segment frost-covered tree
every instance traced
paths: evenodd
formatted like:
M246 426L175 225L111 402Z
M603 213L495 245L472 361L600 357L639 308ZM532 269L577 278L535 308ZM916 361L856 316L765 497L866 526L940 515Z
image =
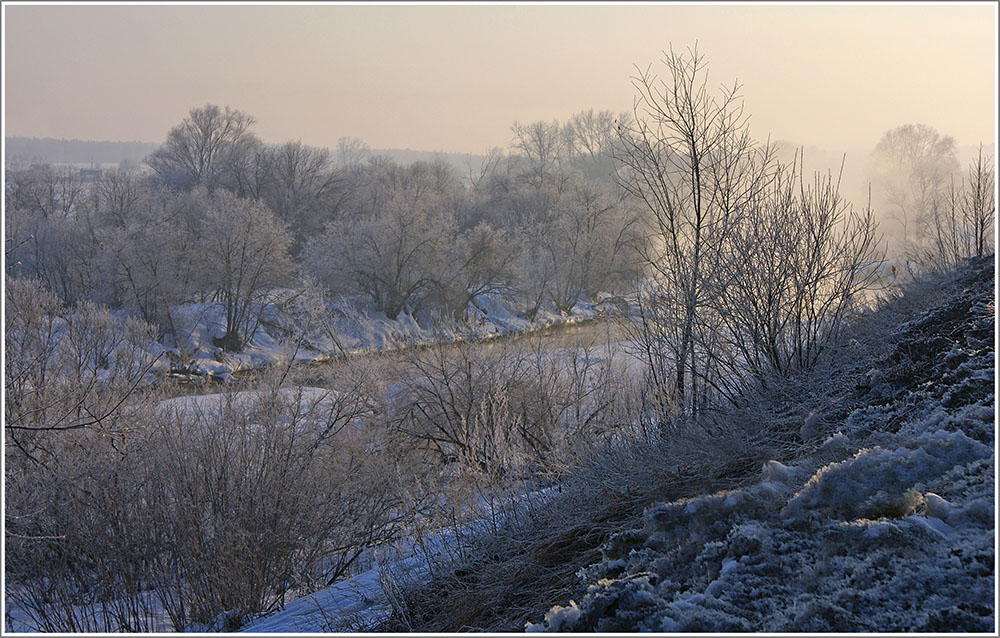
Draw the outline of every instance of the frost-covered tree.
M600 182L608 182L614 169L613 156L613 147L618 141L617 129L619 125L627 125L631 116L628 112L616 113L609 110L595 111L590 109L573 115L565 125L563 135L567 142L567 152L574 168L580 171L589 181Z
M6 233L7 272L13 275L41 279L48 289L56 293L65 301L70 303L99 296L102 292L100 273L94 266L97 253L89 211L80 210L79 204L78 210L69 216L44 214L38 209L11 207L5 211Z
M968 253L978 256L984 256L994 251L993 238L993 230L995 218L995 173L994 158L991 154L984 157L982 144L980 145L977 159L970 165L962 205L963 222L970 237Z
M959 170L955 140L924 124L908 124L894 128L883 135L872 155L871 170L875 193L889 209L900 225L904 250L912 250L911 244L924 244L933 232L934 218L945 209L949 187Z
M923 266L933 268L948 267L970 256L983 256L992 249L992 229L995 212L993 157L984 154L981 146L978 155L970 164L966 175L962 177L955 174L949 175L947 186L935 186L927 197L920 220L920 237L905 244L906 256Z
M272 211L289 226L295 236L300 239L317 233L322 227L328 212L327 208L336 209L336 203L329 200L335 195L342 180L341 175L334 171L330 153L326 150L305 146L300 140L272 147L269 154L269 183L265 193L264 200Z
M87 186L77 169L70 167L55 167L46 165L21 171L10 171L6 172L5 197L5 204L8 209L15 208L25 210L44 218L57 217L65 218L71 216L76 206L86 196Z
M4 313L5 329L5 432L8 449L18 451L17 466L22 461L43 462L57 454L60 433L84 429L114 430L116 419L125 401L157 357L147 348L156 331L141 321L119 319L103 308L87 302L74 307L66 305L37 279L6 277Z
M516 251L504 231L494 229L484 222L456 235L448 248L447 257L439 274L431 283L428 300L447 315L458 321L465 320L470 307L478 307L476 298L481 295L509 293L514 284Z
M353 211L346 212L327 225L323 234L308 243L305 253L305 260L310 271L334 293L363 295L392 320L405 310L416 311L437 280L442 280L455 230L455 198L457 194L457 182L448 167L418 162L405 168L388 161L377 161L369 164Z
M879 235L871 208L857 210L840 195L836 178L816 175L812 184L806 184L796 165L780 169L765 191L746 203L742 214L731 230L717 273L713 273L713 307L718 321L719 347L712 351L722 372L714 382L716 389L731 397L753 383L764 382L771 376L811 368L842 331L851 312L860 304L862 293L875 283L884 254L879 249Z
M94 186L94 204L99 222L103 225L125 225L148 201L152 194L150 180L134 170L122 170L118 171L108 171L102 174Z
M577 182L560 201L555 218L539 239L552 263L553 278L550 289L550 299L558 311L569 312L584 294L591 296L604 289L607 284L617 284L630 277L628 263L631 256L628 250L633 245L635 220L619 199L597 187Z
M239 351L255 332L260 304L266 301L268 293L274 288L289 283L293 272L293 264L288 255L290 236L284 225L261 203L239 198L226 191L218 191L212 196L211 204L201 224L196 258L203 260L200 280L204 288L214 290L217 297L225 306L226 318L225 334L217 343L226 350Z
M176 335L172 310L174 306L191 301L200 282L202 263L197 252L201 225L212 203L205 190L196 189L188 193L176 193L163 190L151 191L122 219L104 225L96 232L101 254L99 262L106 290L117 306L158 327L163 334Z
M220 185L224 178L228 163L233 164L232 156L253 149L255 138L250 130L255 121L252 116L227 106L223 109L216 105L209 104L193 108L182 122L169 131L166 142L146 159L147 163L167 185L187 189L202 185L210 190Z

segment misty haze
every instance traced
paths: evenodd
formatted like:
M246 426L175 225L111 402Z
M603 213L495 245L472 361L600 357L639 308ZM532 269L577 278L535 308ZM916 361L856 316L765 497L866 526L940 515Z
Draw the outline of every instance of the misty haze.
M995 396L996 4L951 5L38 5L4 3L4 633L686 632L996 632Z

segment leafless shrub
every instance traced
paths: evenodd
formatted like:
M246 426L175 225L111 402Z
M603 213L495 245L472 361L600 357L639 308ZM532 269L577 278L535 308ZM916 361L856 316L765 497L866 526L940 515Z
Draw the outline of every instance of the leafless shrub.
M660 413L667 423L710 409L721 398L733 401L768 375L813 366L872 282L881 263L875 221L869 208L857 214L839 194L839 182L828 176L806 186L794 168L785 168L776 163L773 146L752 141L736 83L714 96L707 90L707 70L703 59L695 49L684 56L670 51L662 61L668 76L661 81L648 69L633 80L637 92L635 124L620 129L618 184L646 209L647 239L638 245L639 256L647 268L647 278L636 285L641 317L632 332Z
M924 243L910 247L909 255L927 270L937 270L948 269L965 258L973 256L981 257L993 251L992 233L995 214L994 171L992 156L984 156L981 145L977 159L970 164L967 177L958 184L952 179L948 188L931 202L927 218L928 231Z
M794 166L778 175L761 197L749 203L742 218L734 226L718 273L711 276L712 285L717 287L712 303L718 320L720 347L704 349L713 353L722 373L715 389L728 398L741 393L751 385L761 384L771 374L784 375L814 366L826 349L834 343L853 313L863 301L862 294L874 286L884 255L878 248L878 236L872 210L855 211L839 194L838 183L833 177L816 175L813 183L807 187Z
M158 357L148 345L155 334L151 327L138 321L118 319L102 308L88 303L69 310L37 281L8 277L5 281L5 433L9 458L17 469L24 463L40 463L56 455L53 446L60 446L60 434L70 430L97 429L109 434L121 434L127 427L128 406L124 404Z
M147 631L159 628L212 627L224 613L232 630L249 618L281 607L288 593L308 593L347 575L364 550L393 538L401 525L399 486L406 470L394 460L391 447L373 424L373 405L357 381L341 380L341 391L266 387L256 392L178 398L134 408L129 430L117 442L97 430L80 430L70 455L64 447L54 463L8 483L8 532L8 596L39 628L50 631Z
M619 128L619 143L613 152L618 165L616 176L619 185L643 207L647 234L637 247L652 283L639 289L644 307L643 321L636 337L646 352L644 357L657 368L655 384L668 401L688 413L696 412L700 404L699 382L709 377L704 356L697 351L696 343L710 313L711 278L716 272L728 235L742 208L766 186L771 176L771 147L758 147L751 139L737 83L721 89L717 96L708 91L706 63L695 49L685 56L671 51L662 59L667 76L662 80L649 68L632 79L637 95L632 123Z

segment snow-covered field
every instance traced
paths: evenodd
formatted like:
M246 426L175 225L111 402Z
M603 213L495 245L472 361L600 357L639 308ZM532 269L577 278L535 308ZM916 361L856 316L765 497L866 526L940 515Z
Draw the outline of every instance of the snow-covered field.
M860 406L839 422L818 448L788 466L772 461L764 465L760 482L749 487L659 505L646 510L643 527L618 534L602 547L603 560L577 572L587 591L580 600L557 606L526 628L530 631L671 632L898 632L995 632L995 312L991 263L981 262L958 294L900 327L895 351L867 374L856 390Z

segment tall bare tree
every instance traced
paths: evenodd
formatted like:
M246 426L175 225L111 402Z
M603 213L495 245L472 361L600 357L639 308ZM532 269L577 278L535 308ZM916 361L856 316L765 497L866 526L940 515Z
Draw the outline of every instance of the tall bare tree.
M884 253L879 250L877 227L870 207L857 212L839 193L839 182L830 175L816 175L812 184L806 184L795 164L782 169L761 196L750 202L729 237L728 246L714 279L717 290L714 297L722 347L715 352L722 373L715 389L730 398L753 383L767 383L772 375L786 376L793 371L813 367L840 332L851 311L861 300L861 293L875 282Z
M755 145L750 136L737 82L713 94L708 90L706 62L695 48L682 55L670 50L661 61L667 76L663 80L649 68L639 71L632 81L637 93L633 122L619 127L620 141L613 152L620 166L616 176L619 185L642 205L649 238L638 247L656 285L641 291L646 302L640 338L656 386L665 393L664 400L694 410L697 406L697 383L708 376L695 346L704 323L712 289L707 278L717 269L723 245L746 203L754 198L771 178L771 147ZM672 374L665 370L672 361Z
M959 166L955 157L956 145L952 137L941 134L932 127L922 124L906 124L885 132L872 155L872 176L876 189L876 193L891 210L901 225L904 250L912 250L914 244L919 244L932 235L935 212L943 208L950 182L957 176Z
M970 253L980 257L989 254L994 248L992 243L995 214L995 181L994 158L989 155L984 157L982 144L980 145L977 158L969 167L968 180L962 207L964 221L971 234L971 248Z

